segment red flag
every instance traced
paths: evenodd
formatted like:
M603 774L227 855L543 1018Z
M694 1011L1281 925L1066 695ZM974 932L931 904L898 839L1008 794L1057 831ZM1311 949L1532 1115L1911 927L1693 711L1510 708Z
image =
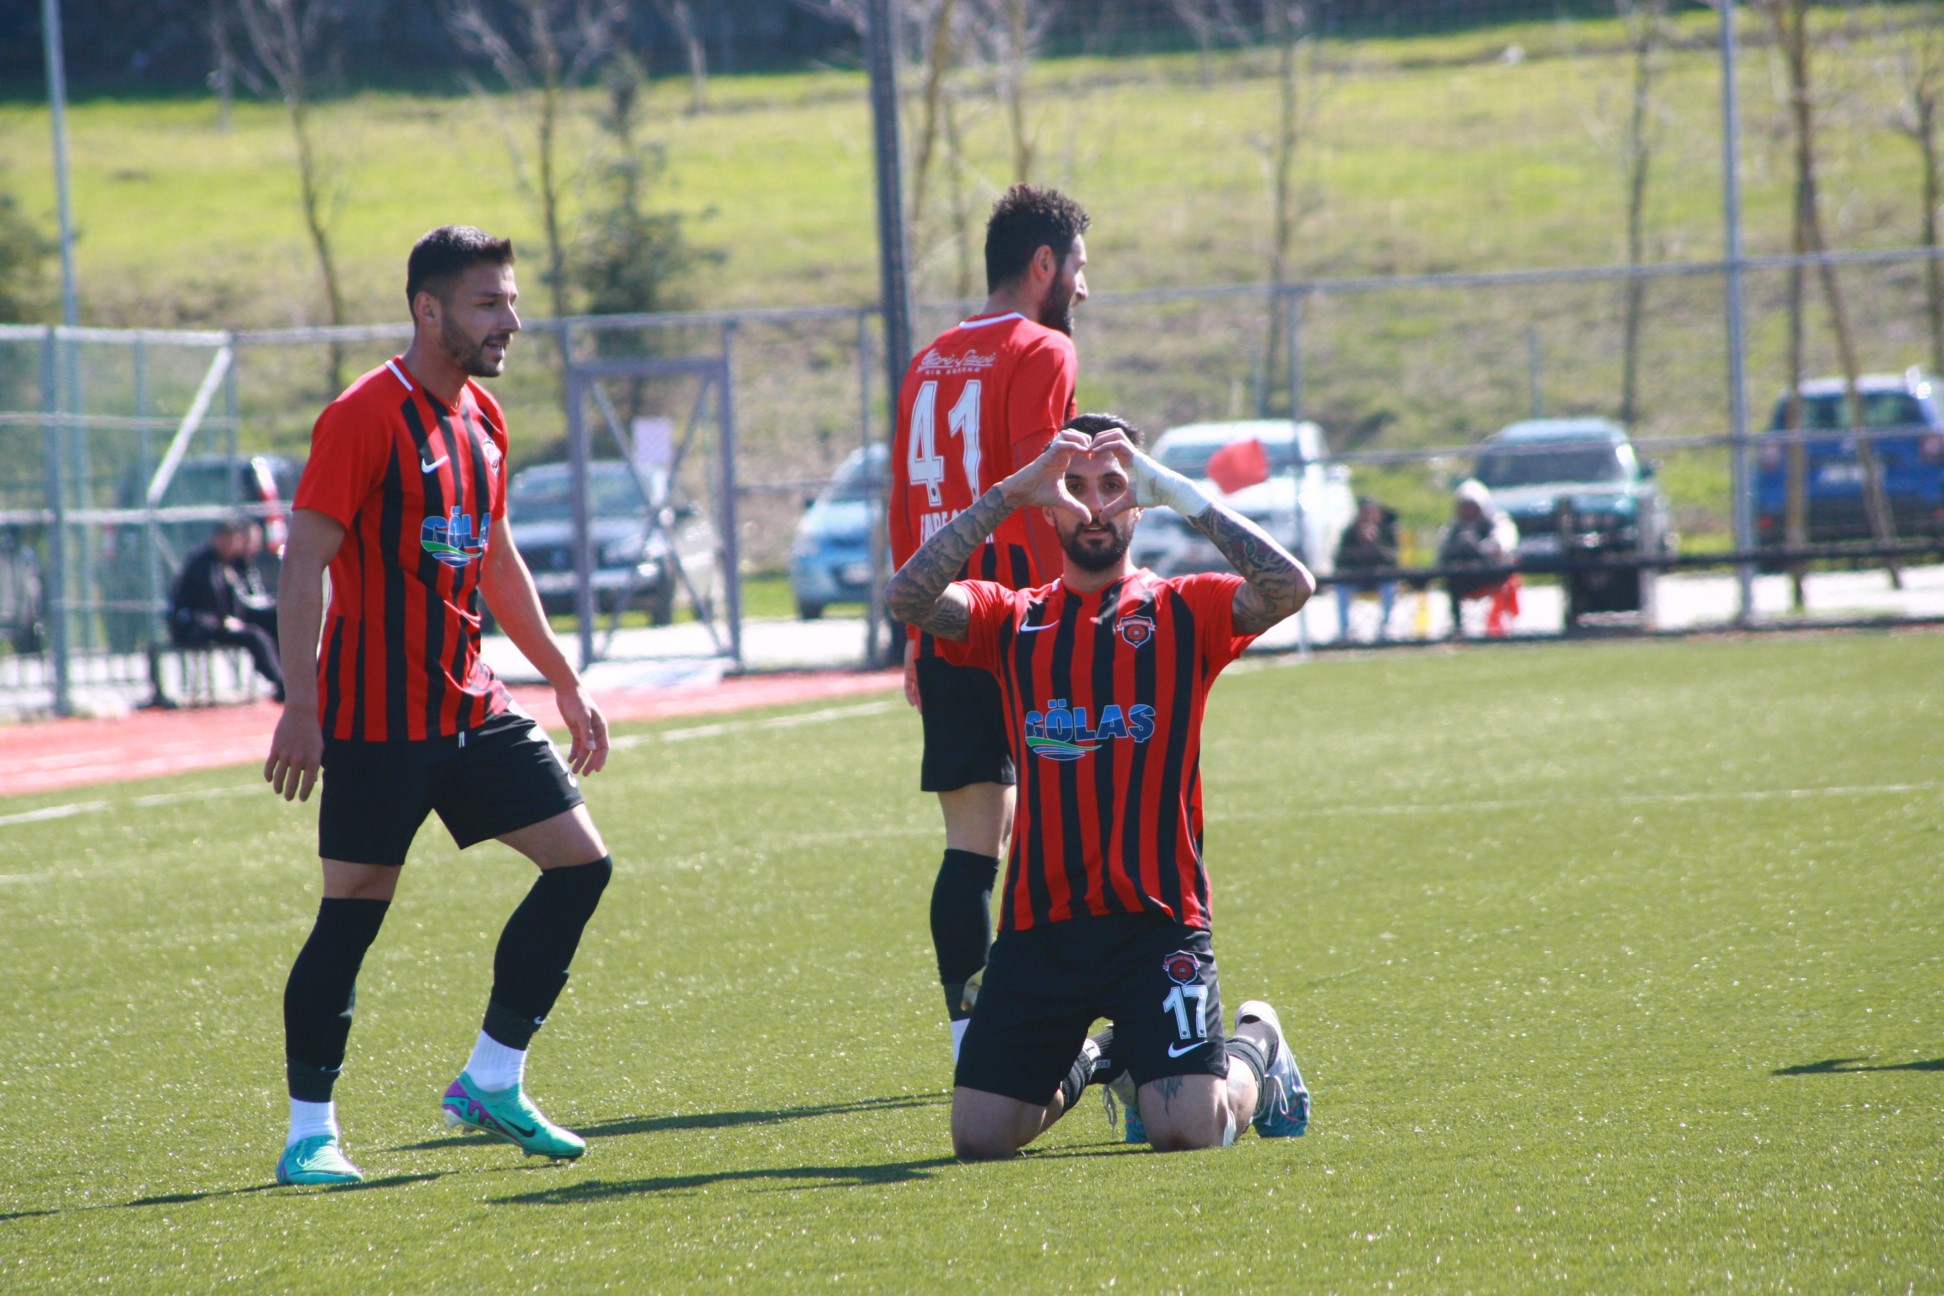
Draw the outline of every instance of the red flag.
M1255 437L1225 444L1211 456L1207 464L1207 476L1226 494L1233 494L1247 487L1267 481L1269 474L1268 456L1263 442Z

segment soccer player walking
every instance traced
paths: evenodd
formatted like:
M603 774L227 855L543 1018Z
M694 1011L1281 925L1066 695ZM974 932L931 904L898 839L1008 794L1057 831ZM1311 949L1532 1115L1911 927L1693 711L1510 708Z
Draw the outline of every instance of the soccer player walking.
M1199 743L1206 693L1216 674L1258 635L1301 608L1316 587L1306 567L1261 531L1140 451L1138 429L1114 416L1089 414L1071 420L1037 458L1002 480L930 538L894 576L886 592L892 612L940 641L947 659L991 673L1001 694L1004 725L1019 771L1018 820L1002 894L1000 927L957 1062L951 1133L958 1156L983 1159L1010 1156L1059 1119L1088 1083L1124 1074L1133 1082L1146 1138L1161 1151L1225 1145L1250 1121L1266 1137L1296 1136L1306 1129L1310 1099L1273 1009L1261 1000L1241 1004L1232 1035L1224 1036L1202 844ZM1061 545L1060 578L1029 591L954 576L995 530L1026 509L1041 511ZM1126 551L1143 506L1170 506L1213 543L1237 571L1164 579L1132 567ZM1112 1020L1112 1034L1089 1041L1085 1032L1097 1016Z
M283 1000L291 1126L275 1177L282 1184L343 1184L363 1178L341 1149L333 1099L354 1008L356 975L388 909L410 843L429 812L436 812L460 847L496 838L532 860L541 873L501 932L483 1026L469 1060L442 1100L446 1124L490 1133L538 1156L578 1158L585 1141L547 1120L522 1091L527 1046L565 984L573 954L611 874L611 860L580 795L576 775L600 771L608 755L607 725L554 638L504 516L506 423L498 403L474 380L500 375L518 322L512 244L467 226L444 226L423 236L408 257L406 293L415 331L409 350L360 378L321 414L294 504L280 582L281 654L288 695L264 773L284 799L307 799L322 770L319 840L324 899L290 974ZM566 761L480 658L480 594L508 636L551 684L573 741ZM321 592L329 568L329 609Z
M901 566L930 536L1017 468L1034 460L1073 411L1077 361L1071 337L1073 306L1086 298L1085 210L1061 192L1018 183L1001 196L988 219L985 250L989 297L982 311L941 335L914 358L903 380L891 457L890 534L893 563ZM945 824L946 846L934 886L929 917L956 1057L992 938L990 903L1000 855L1011 832L1016 774L1001 721L998 691L990 675L941 660L931 638L914 627L905 652L906 699L922 713L921 789L938 794ZM1032 588L1058 566L1057 540L1035 512L1011 517L965 555L966 575L1016 588Z

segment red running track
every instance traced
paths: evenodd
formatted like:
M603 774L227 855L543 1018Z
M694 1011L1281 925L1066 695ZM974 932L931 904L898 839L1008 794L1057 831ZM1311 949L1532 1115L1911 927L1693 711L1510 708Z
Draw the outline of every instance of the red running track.
M269 701L254 704L169 711L140 711L118 718L61 720L0 726L0 795L16 795L154 777L200 769L263 762L280 709ZM710 686L597 693L597 701L611 724L733 711L886 691L899 687L898 671L861 673L797 673L732 677ZM547 726L558 729L560 723L551 688L521 685L510 690L521 706Z

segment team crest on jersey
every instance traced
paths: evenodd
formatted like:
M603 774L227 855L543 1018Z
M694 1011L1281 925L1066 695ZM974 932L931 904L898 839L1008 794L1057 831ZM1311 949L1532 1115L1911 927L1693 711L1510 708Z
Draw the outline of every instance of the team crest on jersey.
M1164 972L1175 983L1185 986L1193 984L1198 980L1201 966L1198 958L1192 951L1178 950L1164 957L1163 966Z
M465 515L459 506L454 506L447 517L425 519L422 526L421 549L446 566L463 567L475 561L484 553L486 546L484 528L487 520L483 515L476 533L474 518Z
M1088 707L1069 708L1065 699L1052 699L1044 711L1029 711L1025 719L1025 739L1027 748L1040 757L1063 762L1077 760L1097 750L1104 741L1120 739L1146 743L1155 731L1154 708L1146 704L1136 704L1127 708L1111 703L1102 708L1098 723L1091 723Z
M496 473L500 470L502 456L497 444L488 436L480 440L480 448L487 465L489 473Z
M1156 630L1154 619L1144 615L1121 617L1116 624L1117 632L1122 641L1134 648L1140 648L1152 639Z

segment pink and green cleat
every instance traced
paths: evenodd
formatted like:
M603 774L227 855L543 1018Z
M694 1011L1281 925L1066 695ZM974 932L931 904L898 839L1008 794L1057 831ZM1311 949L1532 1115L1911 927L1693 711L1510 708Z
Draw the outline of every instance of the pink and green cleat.
M442 1101L443 1117L447 1127L473 1129L514 1144L527 1154L558 1159L572 1159L581 1156L587 1147L583 1138L550 1122L517 1086L501 1091L486 1090L476 1085L468 1074L462 1073L447 1090Z

